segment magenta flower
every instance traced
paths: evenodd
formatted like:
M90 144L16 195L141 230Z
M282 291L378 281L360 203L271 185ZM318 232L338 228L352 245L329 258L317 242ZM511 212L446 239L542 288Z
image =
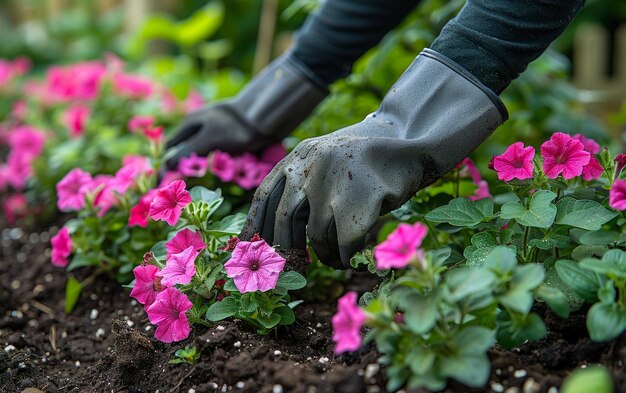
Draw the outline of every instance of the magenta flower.
M573 138L578 140L583 144L584 150L592 154L597 154L599 153L601 149L599 144L594 140L590 138L588 138L582 134L577 134L573 136Z
M187 249L187 248L191 247L198 253L202 251L206 246L202 239L202 236L200 232L194 232L187 228L185 228L177 233L172 239L166 242L167 258L169 259L170 255L180 253Z
M138 226L142 228L147 228L149 221L149 217L150 205L156 194L157 190L153 189L148 191L145 195L141 197L137 205L133 206L130 210L128 225L129 227Z
M130 296L136 299L139 303L144 304L147 309L150 305L155 301L157 294L165 288L161 282L161 277L156 274L159 273L159 267L152 265L139 265L132 270L135 278L135 283L130 293Z
M478 185L482 180L482 177L479 171L473 161L469 158L465 158L462 162L462 166L464 165L468 172L474 183Z
M626 210L626 180L618 179L614 183L610 191L609 200L609 205L614 209L622 211L622 210Z
M176 254L172 254L167 260L166 265L163 269L160 274L163 278L161 282L165 285L170 286L177 284L188 284L196 272L195 261L199 253L195 250L193 246L190 246L182 252Z
M272 166L270 164L259 162L253 154L246 153L235 158L235 172L233 180L235 183L244 189L249 190L260 185L265 176L271 171Z
M589 163L583 167L583 171L582 176L585 181L589 181L594 180L601 178L604 171L604 168L600 164L597 159L592 155Z
M516 142L508 147L502 155L496 156L494 157L493 166L498 175L499 180L509 181L515 178L521 180L528 179L533 177L533 161L535 154L535 150L532 146L524 147L523 142Z
M284 158L287 154L285 149L282 143L277 143L270 146L264 150L260 157L260 161L268 163L272 165L272 167Z
M8 139L10 149L16 153L14 154L31 157L36 157L40 155L43 149L45 141L45 137L44 133L30 126L23 126L12 129L10 133Z
M208 167L209 163L207 157L198 157L196 153L192 153L190 157L184 157L180 159L178 169L183 176L190 177L202 177L206 174Z
M621 172L626 165L626 154L622 153L623 154L618 154L614 157L615 167L615 176L618 177L620 176Z
M181 179L182 179L182 175L180 172L176 171L166 171L164 175L162 177L161 181L158 186L159 188L167 185L176 180Z
M17 218L25 216L28 210L28 204L26 196L23 194L19 193L5 197L2 203L2 207L5 215L6 221L10 224L14 224Z
M17 190L24 190L26 183L33 173L33 157L26 154L21 154L16 150L12 150L7 157L7 165L3 171L7 183Z
M78 137L83 134L85 129L85 125L89 117L90 117L91 111L88 107L79 104L71 107L66 110L63 115L64 124L69 129L71 137Z
M116 190L119 186L114 177L106 175L100 175L87 187L92 187L98 184L96 193L94 199L94 206L99 210L98 217L102 218L111 208L119 203L118 194Z
M72 242L70 237L68 228L64 227L55 235L51 239L51 244L52 248L51 255L52 264L58 267L66 267L68 263L68 258L71 254L72 250Z
M492 196L490 193L489 189L488 184L486 181L482 180L478 183L478 187L474 195L468 197L468 199L474 201L487 198L491 198Z
M415 258L421 259L423 252L419 247L427 234L427 227L423 224L418 222L413 225L402 223L387 238L387 239L374 248L374 255L378 269L403 268Z
M149 127L145 129L144 128L143 133L144 135L147 139L157 143L161 141L163 138L163 127Z
M131 132L142 131L154 125L154 117L150 116L142 115L136 115L130 119L128 123L128 127Z
M570 135L559 132L553 134L549 141L544 142L541 146L541 154L543 158L543 170L548 178L555 179L560 173L566 179L571 179L581 175L584 166L588 164L591 158L591 154L584 150L583 144L577 139L572 138Z
M136 99L145 98L151 95L154 90L153 83L149 80L139 76L130 74L118 73L113 78L113 85L116 92L127 97Z
M170 288L165 289L157 294L155 300L146 310L150 322L157 325L154 337L162 342L169 343L186 339L189 335L190 331L190 326L185 313L194 306L187 296L180 292L175 288Z
M92 176L88 173L83 171L79 168L75 168L68 173L56 186L57 195L58 199L57 204L59 210L66 212L73 211L77 211L83 208L85 203L85 191L84 187L92 181Z
M335 354L351 351L355 351L359 349L362 341L360 331L366 319L364 312L357 306L357 296L356 292L352 291L347 293L338 300L337 312L331 319L333 330L333 340L335 343Z
M159 188L150 206L150 217L156 220L166 221L171 226L175 225L178 221L183 210L192 200L189 192L185 189L186 185L183 180L176 180L164 187Z
M124 156L123 165L116 173L114 177L109 184L111 188L120 194L124 194L131 188L136 185L139 178L143 175L149 176L153 173L153 169L148 158L137 155Z
M234 159L227 153L216 150L210 155L210 168L211 172L217 176L221 181L225 182L229 182L233 180L235 173L236 168Z
M258 291L264 292L275 288L280 273L284 267L286 260L277 253L274 248L269 246L264 240L251 242L241 241L237 243L230 259L224 266L228 277L233 278L237 289L242 293Z

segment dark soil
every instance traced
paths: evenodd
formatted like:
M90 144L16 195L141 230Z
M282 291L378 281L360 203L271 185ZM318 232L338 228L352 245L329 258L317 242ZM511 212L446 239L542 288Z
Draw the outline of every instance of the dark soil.
M296 308L298 319L292 327L279 329L275 334L259 336L240 322L224 322L209 328L195 327L189 339L175 345L162 344L152 338L153 330L141 306L128 297L128 290L104 278L99 278L84 291L74 312L68 316L64 312L64 290L67 273L50 265L48 245L50 233L7 228L0 224L0 259L0 392L231 392L384 392L384 374L376 363L378 355L370 346L358 353L336 357L332 350L330 319L334 312L334 300L324 304L305 304ZM491 351L492 377L485 389L470 389L451 382L446 392L556 392L563 379L573 368L594 363L606 364L613 373L617 392L626 392L626 343L623 337L616 341L602 344L592 343L587 336L583 312L565 321L539 309L544 316L550 331L547 338L512 351L495 348ZM195 364L169 364L176 349L195 345L202 354ZM371 280L359 280L360 273L354 273L348 289L364 291L370 289ZM302 272L304 264L292 268Z

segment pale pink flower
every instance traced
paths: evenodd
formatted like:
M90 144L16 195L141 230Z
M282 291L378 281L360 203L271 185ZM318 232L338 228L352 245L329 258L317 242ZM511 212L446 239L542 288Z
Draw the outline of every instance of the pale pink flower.
M190 177L202 177L206 174L208 167L209 163L207 157L199 157L196 153L192 153L190 157L182 157L179 161L178 169L183 176Z
M189 335L190 331L190 326L185 313L193 307L193 305L186 295L180 292L175 288L170 288L165 289L157 294L155 300L146 310L150 322L157 325L154 337L162 342L169 343L186 339Z
M64 227L55 235L51 239L51 243L52 247L51 256L52 264L58 267L66 267L68 263L68 258L71 254L72 250L72 242L70 237L68 228Z
M204 99L200 93L196 90L192 90L188 95L183 103L183 109L186 114L190 113L199 109L204 105Z
M71 137L78 137L84 133L87 121L91 114L90 108L79 104L70 107L64 112L63 117L64 122L65 126L69 129Z
M133 273L135 278L135 282L130 294L130 296L136 299L139 303L144 304L145 307L148 307L155 301L156 295L166 287L161 282L161 277L158 276L159 268L153 265L143 265L138 266L133 269Z
M26 103L22 100L17 100L13 105L11 110L11 114L14 119L18 120L23 121L26 115L27 111L27 107Z
M535 150L532 146L524 147L523 142L516 142L508 147L502 155L495 156L493 160L493 166L498 175L499 180L508 181L513 179L517 179L521 180L528 179L533 177L533 161L535 154Z
M360 348L362 341L360 331L366 319L366 315L357 305L357 296L356 292L352 291L347 293L338 300L337 312L331 319L333 330L333 340L335 343L335 353L339 354L344 352L355 351Z
M583 145L585 150L590 153L593 154L597 154L599 153L601 149L599 144L594 140L585 136L582 134L577 134L573 136L573 138L579 140Z
M594 180L601 178L604 171L604 168L600 164L597 159L592 155L589 163L583 167L583 171L582 176L585 181L589 181Z
M622 211L626 209L626 180L618 179L614 183L610 191L609 200L609 205L614 209Z
M17 151L13 150L8 155L5 175L7 183L17 190L23 190L25 187L27 182L33 174L33 158L25 154L21 154Z
M110 182L109 186L114 190L120 194L124 194L132 187L136 185L139 178L143 175L148 176L153 173L153 169L148 158L141 156L130 155L125 157L124 156L123 165L116 173L114 179Z
M553 179L557 178L561 174L566 179L571 179L581 175L584 166L588 164L591 158L591 154L584 150L583 144L577 139L572 138L570 135L558 132L553 134L549 141L544 142L541 146L541 154L543 158L543 169L547 177Z
M57 205L60 210L66 212L73 211L77 211L83 208L85 203L85 197L84 186L92 181L92 176L88 173L83 171L79 168L75 168L68 173L66 175L62 180L58 182L56 186L57 196Z
M162 177L161 181L158 186L159 188L167 185L178 179L182 179L182 174L176 170L172 171L166 171L164 175Z
M175 95L169 91L165 90L161 92L160 99L161 107L162 111L167 114L174 112L178 106L178 101Z
M153 82L140 76L129 74L120 73L113 76L113 85L116 92L129 98L138 99L145 98L151 95L154 90Z
M199 254L194 248L194 246L190 246L179 253L171 254L167 260L166 265L159 275L163 277L162 282L164 285L171 286L177 284L188 284L196 273L195 262L196 259Z
M234 160L230 154L216 150L212 152L209 158L210 162L210 168L211 172L217 176L220 180L224 182L228 182L232 181L235 175L236 168Z
M24 194L18 193L5 197L2 203L4 213L7 223L14 224L17 218L25 216L28 210L27 198Z
M130 212L128 224L129 227L138 226L144 228L148 227L149 221L149 215L150 205L153 199L156 194L157 189L150 189L146 194L142 196L137 204L130 209Z
M150 140L158 143L162 141L163 139L163 127L149 127L143 130L143 132L145 137Z
M479 171L473 161L469 158L466 158L462 161L462 165L464 165L473 181L475 183L478 185L482 179L482 177Z
M185 228L177 233L174 237L165 244L167 252L167 259L173 254L177 254L182 252L191 246L197 253L201 252L206 246L202 239L202 236L200 232L194 232L187 228Z
M8 143L10 148L15 154L31 157L36 157L40 155L43 149L45 141L45 137L44 133L31 126L21 126L10 131Z
M468 199L474 201L487 198L492 198L492 195L490 194L489 187L487 182L483 180L482 179L479 183L474 195L468 197Z
M131 132L136 132L140 131L142 132L146 129L154 125L155 120L153 116L143 115L135 115L130 119L128 123L128 127Z
M165 221L171 226L175 225L178 221L183 210L192 200L189 192L185 189L186 185L183 180L176 180L165 187L159 188L150 206L150 216L155 220L160 220Z
M272 145L265 149L261 155L260 160L267 163L272 164L272 167L284 158L287 154L287 153L282 143L277 143Z
M242 293L258 291L264 292L275 288L281 271L284 267L286 260L277 253L274 248L270 246L263 240L252 242L241 241L237 243L230 259L224 266L228 277L233 278L237 289Z
M419 222L412 224L401 223L387 238L387 239L374 248L374 256L376 260L377 268L381 270L395 268L402 268L415 259L421 260L423 256L423 250L418 248L427 234L427 226Z
M99 182L103 182L98 186L94 199L94 205L98 210L98 217L102 218L112 207L118 205L119 201L117 187L118 189L119 185L114 177L101 175L98 178L97 182L89 184L90 188Z

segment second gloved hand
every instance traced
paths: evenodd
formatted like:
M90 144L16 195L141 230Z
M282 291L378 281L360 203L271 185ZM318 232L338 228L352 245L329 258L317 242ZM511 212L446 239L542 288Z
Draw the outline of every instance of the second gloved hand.
M386 96L378 110L359 123L328 135L304 141L276 166L256 192L243 235L244 239L258 232L264 239L285 249L306 247L306 236L321 261L334 267L347 268L351 257L364 246L365 236L375 223L379 215L399 207L408 200L419 190L445 175L491 134L507 117L506 109L498 97L475 78L453 61L431 50L425 50L415 60Z

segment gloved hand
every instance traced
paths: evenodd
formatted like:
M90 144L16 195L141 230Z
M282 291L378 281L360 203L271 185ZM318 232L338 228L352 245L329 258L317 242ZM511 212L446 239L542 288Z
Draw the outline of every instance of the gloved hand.
M283 249L305 247L307 234L311 245L322 262L338 268L347 268L351 257L364 246L365 236L375 223L379 215L400 207L420 189L432 183L450 171L507 119L507 110L498 97L460 66L439 53L426 49L420 54L387 94L378 110L359 123L328 135L303 141L275 167L257 190L242 236L247 238L258 232L266 241L279 245Z
M216 149L232 153L257 152L281 140L309 115L317 105L327 94L327 90L311 82L305 68L287 54L277 59L256 77L234 98L199 110L187 116L179 127L175 135L167 144L168 149L175 148L175 153L167 162L168 169L173 169L177 166L179 159L194 153L203 156Z

